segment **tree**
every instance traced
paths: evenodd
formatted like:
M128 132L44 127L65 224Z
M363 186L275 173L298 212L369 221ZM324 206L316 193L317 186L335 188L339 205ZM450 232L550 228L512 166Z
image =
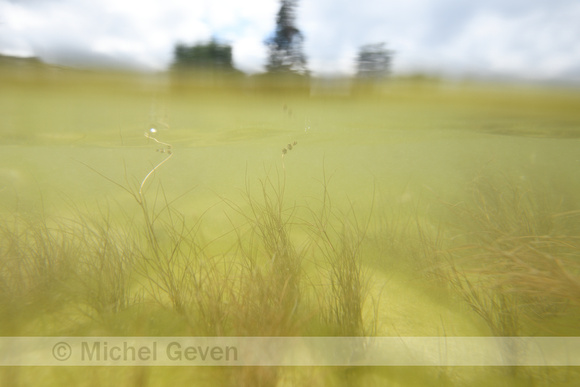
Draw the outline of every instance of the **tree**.
M266 66L268 72L289 72L301 74L307 74L306 60L302 46L304 39L303 35L295 25L295 11L297 4L297 0L281 0L281 7L277 15L276 24L276 30L273 36L266 40L265 44L268 48L269 53L268 62Z
M364 80L378 80L386 77L390 71L392 59L392 51L385 49L385 43L378 43L376 44L367 44L360 47L357 59L357 77Z
M182 44L176 44L174 51L174 61L172 65L173 70L203 69L204 70L221 70L230 71L234 70L232 58L232 48L230 45L217 42L214 38L207 43L190 46Z

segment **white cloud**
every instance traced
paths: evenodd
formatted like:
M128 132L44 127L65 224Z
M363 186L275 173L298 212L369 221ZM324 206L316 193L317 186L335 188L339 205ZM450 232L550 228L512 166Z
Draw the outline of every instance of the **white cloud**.
M496 12L482 12L473 17L469 24L456 36L448 41L448 46L437 51L447 63L448 70L460 67L467 68L474 72L480 73L493 72L499 74L518 75L530 78L552 78L571 71L580 70L580 49L576 42L580 32L574 21L580 19L580 8L554 11L548 12L536 10L523 15L509 17Z
M267 56L262 42L250 36L237 39L234 40L232 45L233 51L233 57L235 62L240 70L250 72L255 72L263 70L263 65L266 61Z

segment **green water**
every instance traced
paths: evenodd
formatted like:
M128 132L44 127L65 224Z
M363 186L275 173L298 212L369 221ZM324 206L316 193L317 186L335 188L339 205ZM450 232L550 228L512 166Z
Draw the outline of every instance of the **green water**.
M342 96L311 96L307 89L270 90L251 87L172 89L170 81L153 84L142 77L58 76L39 82L3 79L0 94L0 190L2 279L2 335L331 335L344 333L345 320L356 316L353 335L405 336L578 335L580 176L580 95L577 91L462 84L412 85L392 81L373 90ZM225 266L243 283L250 260L265 277L276 277L267 242L259 226L271 227L267 203L280 210L282 236L276 233L274 250L299 267L292 280L301 301L297 312L285 309L286 290L272 307L272 301L249 302L262 294L258 290L230 285L227 297L207 300L217 310L225 310L221 331L208 331L198 305L185 295L179 308L172 295L148 281L137 261L150 254L168 255L176 234L200 248L177 251L173 271L186 270L191 259L216 261L214 281L228 283ZM355 383L436 384L446 385L487 384L489 377L504 385L569 383L578 377L577 371L529 368L515 375L495 369L419 369L415 375L400 369L362 369L351 375ZM332 266L339 263L327 251L347 240L357 245L354 268L361 268L361 306L353 312L331 288ZM91 373L103 383L120 378L134 384L143 378L152 386L192 380L193 371L180 370L171 376L164 370L93 372L46 369L45 385L58 385L66 377L87 384ZM344 384L343 369L287 370L283 372L310 384ZM121 259L132 251L128 266L116 266L109 256L106 274L81 284L98 262L103 240L117 248ZM236 379L236 370L203 370L204 375L226 386ZM266 316L277 308L296 324L264 323L251 314ZM141 199L154 222L155 244L148 240ZM336 301L346 312L337 321L324 309ZM170 155L146 134L171 146L171 156L145 180L146 175ZM18 372L6 371L4 380L31 383ZM516 324L487 321L505 313L515 316ZM103 311L101 300L108 294L115 298L113 311ZM92 231L104 228L109 230L91 243L83 242ZM98 293L117 281L122 283L122 292ZM467 288L478 292L482 303L469 299ZM182 225L196 229L192 234L174 233ZM37 275L39 260L49 262L45 272ZM188 282L179 292L189 294L194 288ZM248 312L246 321L231 316ZM507 291L509 300L497 301ZM263 282L277 291L276 283ZM81 297L66 296L77 291Z

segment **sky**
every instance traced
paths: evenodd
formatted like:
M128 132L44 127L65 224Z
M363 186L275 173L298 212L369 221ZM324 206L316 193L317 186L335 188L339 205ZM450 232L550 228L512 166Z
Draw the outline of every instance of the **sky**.
M394 74L422 73L452 77L503 77L530 80L555 80L580 84L580 0L303 0L298 2L296 25L305 36L304 49L310 70L317 75L354 74L357 51L361 45L383 42L394 52L393 69ZM264 42L274 32L276 14L280 6L277 0L0 0L0 53L5 55L36 56L49 63L72 66L91 66L122 67L156 71L166 69L172 61L173 49L176 43L191 44L207 41L213 37L232 45L235 66L246 73L262 72L268 56Z

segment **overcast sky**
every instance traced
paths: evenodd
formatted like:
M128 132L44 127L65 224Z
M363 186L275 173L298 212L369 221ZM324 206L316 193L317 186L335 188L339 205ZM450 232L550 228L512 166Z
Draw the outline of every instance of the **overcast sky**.
M297 25L305 37L305 50L310 68L315 74L353 73L357 48L362 44L384 42L395 52L394 71L400 73L419 71L457 76L511 76L536 80L557 79L580 83L580 0L301 0L298 8ZM171 63L173 46L178 42L191 44L215 37L232 45L236 67L247 72L262 72L266 59L265 39L273 33L279 4L277 0L0 0L0 53L21 56L38 56L47 62L68 65L118 65L157 70L165 69Z

